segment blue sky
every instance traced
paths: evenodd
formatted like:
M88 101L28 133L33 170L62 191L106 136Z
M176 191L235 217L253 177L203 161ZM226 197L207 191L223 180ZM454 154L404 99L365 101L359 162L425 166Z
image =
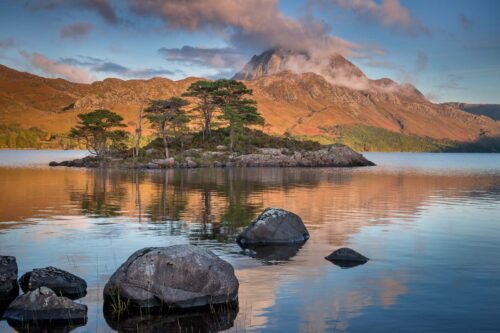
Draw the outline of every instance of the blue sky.
M297 49L301 48L324 54L340 52L357 65L371 78L389 77L399 82L409 82L414 84L434 102L455 101L478 103L500 103L500 0L425 0L415 1L393 0L305 0L296 1L252 0L82 0L4 0L0 2L0 64L47 77L61 77L72 81L87 82L112 77L127 79L161 76L177 80L187 76L229 77L253 55L275 46Z

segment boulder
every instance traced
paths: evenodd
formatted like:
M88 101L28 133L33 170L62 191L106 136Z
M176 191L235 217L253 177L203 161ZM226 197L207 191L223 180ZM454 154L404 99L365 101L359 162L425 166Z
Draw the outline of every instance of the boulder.
M282 209L274 208L267 208L258 218L241 233L237 236L237 243L244 248L250 245L293 244L299 244L304 242L309 239L309 234L303 222L299 216L295 214Z
M49 161L49 166L52 167L60 166L59 165L59 163L55 161L51 161L50 163Z
M188 157L187 157L185 161L185 166L188 168L194 168L198 167L198 163L193 160L192 158Z
M357 266L366 263L369 259L356 251L349 248L341 248L336 250L326 257L324 258L341 267L346 268Z
M16 322L35 321L39 322L48 321L56 321L86 322L87 318L87 306L73 301L68 298L60 296L50 289L45 287L41 287L32 291L30 291L16 298L8 307L4 314L4 318L11 322Z
M135 308L185 309L210 305L231 303L236 301L239 284L231 265L206 249L191 245L176 245L167 247L150 247L137 251L128 258L111 277L104 289L104 298L109 302L121 300Z
M66 271L50 266L45 268L38 268L26 273L20 278L19 283L24 292L34 290L43 286L51 289L58 295L68 297L73 299L82 297L86 295L87 284L83 279Z
M159 165L155 163L150 162L147 164L147 168L150 169L159 169L160 167Z
M172 168L175 166L176 162L174 158L172 157L165 159L156 159L152 160L152 162L164 168Z
M12 298L12 295L17 296L18 290L17 277L18 269L17 265L16 258L12 256L0 256L0 300L8 298Z

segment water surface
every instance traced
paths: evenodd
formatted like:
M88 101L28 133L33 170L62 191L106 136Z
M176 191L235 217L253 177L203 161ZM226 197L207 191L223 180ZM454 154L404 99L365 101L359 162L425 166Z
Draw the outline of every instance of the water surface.
M72 272L84 278L89 286L88 295L79 301L89 306L89 319L86 326L75 328L74 332L113 332L102 313L102 288L111 274L131 253L143 247L190 243L209 248L233 265L240 283L238 312L230 331L272 332L389 332L496 332L500 326L500 240L500 154L440 154L372 153L365 155L379 165L374 167L347 169L322 168L258 169L212 169L129 172L42 167L36 162L65 159L58 152L0 151L0 254L16 255L21 275L32 268L53 265ZM280 207L294 212L302 217L311 235L310 239L302 248L270 251L253 258L242 255L234 241L235 235L266 207ZM332 251L343 246L352 247L372 259L367 264L343 270L323 258ZM197 319L182 320L181 329L189 329ZM159 317L136 327L141 331L153 322L162 322ZM2 320L0 331L11 331L9 324Z

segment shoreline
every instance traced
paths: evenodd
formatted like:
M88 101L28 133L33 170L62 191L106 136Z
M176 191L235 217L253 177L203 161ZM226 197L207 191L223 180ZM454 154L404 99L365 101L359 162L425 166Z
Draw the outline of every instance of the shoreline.
M127 169L176 169L209 168L254 167L351 167L372 166L376 165L362 155L343 145L330 145L317 150L293 150L285 148L259 148L252 152L247 154L224 151L208 151L200 149L190 149L174 157L166 158L157 158L157 152L150 151L148 156L136 160L129 156L108 158L103 160L93 156L59 162L53 161L49 163L49 167L60 167L106 168Z

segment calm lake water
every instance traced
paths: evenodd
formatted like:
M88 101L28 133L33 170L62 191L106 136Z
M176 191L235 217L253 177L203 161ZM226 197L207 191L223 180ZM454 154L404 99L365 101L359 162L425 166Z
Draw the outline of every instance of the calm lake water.
M135 322L133 330L126 321L108 323L102 310L102 289L111 274L130 254L143 247L190 243L209 248L233 265L240 283L239 307L230 331L248 332L498 332L500 323L500 154L445 154L367 153L366 157L379 165L374 167L347 169L235 169L128 172L41 167L38 162L81 156L82 152L32 151L0 151L0 254L16 256L21 274L33 268L51 265L70 271L84 278L89 286L87 296L79 301L89 306L88 321L85 326L75 328L74 332L106 332L114 330L151 332L150 323L161 323L160 332L167 327L189 331L200 324L200 317L185 318L160 317ZM311 235L310 240L299 249L267 251L254 258L242 255L234 240L236 235L266 207L280 207L294 212L302 217ZM344 245L353 248L372 259L367 264L343 270L323 258L332 251ZM0 332L13 330L5 321L0 321ZM207 321L220 319L209 317Z

